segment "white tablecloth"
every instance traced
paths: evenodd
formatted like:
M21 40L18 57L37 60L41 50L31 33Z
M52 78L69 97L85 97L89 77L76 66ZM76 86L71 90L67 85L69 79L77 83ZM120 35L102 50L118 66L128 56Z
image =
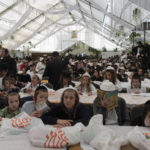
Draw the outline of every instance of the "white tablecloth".
M121 97L125 100L127 104L137 104L135 105L139 104L143 104L149 100L150 100L150 96L142 96L138 95L140 96L135 96L131 94L125 93L119 93L119 97Z
M145 93L144 97L141 93L141 95L134 95L126 93L119 93L118 96L123 98L126 102L128 104L143 104L147 101L150 100L150 95L147 94L147 97ZM59 103L61 98L61 95L63 91L55 91L57 92L53 92L52 95L49 95L49 99L48 100L52 103ZM97 95L93 95L89 96L85 95L80 95L80 102L87 104L93 104L93 102Z
M10 135L6 137L0 137L0 150L66 150L66 148L61 149L51 148L43 148L32 146L29 140L28 134L26 133L27 134L15 135ZM127 135L129 131L130 131L135 127L131 126L106 126L109 128L113 130L117 135L118 136L123 135ZM150 132L150 128L140 127L138 128L142 131L145 131Z
M28 134L26 133L27 134L15 135L11 135L7 137L0 137L0 150L66 150L66 148L61 149L47 148L43 148L32 146L29 140Z

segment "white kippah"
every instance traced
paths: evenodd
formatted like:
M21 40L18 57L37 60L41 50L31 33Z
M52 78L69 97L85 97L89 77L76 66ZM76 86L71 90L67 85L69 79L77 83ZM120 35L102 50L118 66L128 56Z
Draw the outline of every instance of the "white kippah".
M91 77L89 73L87 72L85 72L82 76L82 77L86 76L90 78Z
M125 68L123 67L119 67L120 70L125 70Z
M101 83L100 88L101 90L106 91L112 91L116 90L116 88L114 84L108 80L105 80Z
M115 70L113 67L109 66L105 69L108 70Z

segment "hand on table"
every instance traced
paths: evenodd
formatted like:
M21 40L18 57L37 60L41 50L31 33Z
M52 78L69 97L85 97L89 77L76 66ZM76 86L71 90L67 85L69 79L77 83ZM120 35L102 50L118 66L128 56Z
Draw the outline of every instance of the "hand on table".
M61 124L57 124L52 127L57 128L63 128L65 126L59 125Z
M67 126L71 126L71 122L74 122L71 120L66 120L59 119L57 120L57 124L58 124L64 127Z
M91 96L93 94L90 92L88 92L88 96Z

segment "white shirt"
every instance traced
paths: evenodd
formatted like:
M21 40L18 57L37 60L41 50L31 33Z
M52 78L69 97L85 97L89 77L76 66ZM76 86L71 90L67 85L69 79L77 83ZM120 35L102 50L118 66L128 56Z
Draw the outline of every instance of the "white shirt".
M117 79L115 84L116 88L116 90L121 91L122 89L122 87L120 81Z
M131 86L127 88L127 93L136 93L137 92L142 93L146 93L146 87L142 85L141 84L141 88L131 88Z
M43 75L45 68L46 67L45 64L41 63L43 62L38 62L36 66L36 70L38 73Z
M105 124L107 125L111 125L118 124L118 117L115 109L113 109L107 112L106 120L104 121L106 121Z

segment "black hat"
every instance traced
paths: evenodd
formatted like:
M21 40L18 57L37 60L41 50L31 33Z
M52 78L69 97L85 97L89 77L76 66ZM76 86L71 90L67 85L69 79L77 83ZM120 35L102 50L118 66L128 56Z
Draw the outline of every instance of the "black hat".
M65 78L71 78L71 73L67 70L66 70L62 72L62 76Z

